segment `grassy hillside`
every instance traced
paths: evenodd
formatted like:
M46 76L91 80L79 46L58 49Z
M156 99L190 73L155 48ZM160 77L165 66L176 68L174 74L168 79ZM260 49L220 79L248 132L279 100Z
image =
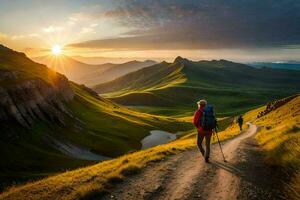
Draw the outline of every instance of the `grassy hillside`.
M119 78L113 81L99 85L95 87L96 91L101 93L105 93L115 91L112 95L116 96L119 94L121 95L125 93L130 93L130 91L139 92L146 92L154 90L166 88L181 83L185 82L185 79L182 73L180 73L182 67L178 65L172 65L163 61L162 63L154 65L138 71L128 74L124 77Z
M21 81L32 78L39 78L49 83L53 82L52 81L53 76L54 77L56 73L52 70L51 70L44 65L36 63L35 63L27 57L26 57L24 53L18 52L13 51L6 47L0 44L0 57L1 61L0 64L0 69L3 70L17 70L22 75L17 78ZM9 80L1 80L1 85L9 84Z
M99 197L103 192L113 184L120 181L130 175L136 173L150 162L156 162L161 160L170 155L195 147L196 143L195 138L195 132L189 131L184 136L177 140L168 144L162 145L149 149L125 155L119 158L104 162L88 167L68 172L54 176L35 182L12 188L0 195L0 199L53 199L57 198L70 199L88 199L95 196ZM258 114L263 111L266 107L261 107L247 112L244 116L245 121L250 121L263 127L256 137L266 153L266 157L269 163L278 164L288 169L292 177L291 182L287 183L287 189L290 189L291 198L298 199L300 182L299 179L299 139L299 109L300 97L298 96L289 102L261 117L257 118ZM239 130L236 124L234 124L223 131L219 133L221 140L224 140L239 134Z
M300 87L300 82L299 80L300 72L291 70L283 70L264 68L258 69L245 65L224 60L214 61L203 61L195 62L179 57L172 63L162 63L128 74L113 81L95 86L94 89L99 93L121 104L132 106L138 106L138 109L147 112L160 113L156 107L169 107L169 111L177 110L177 114L186 113L201 98L207 99L210 103L215 104L217 111L219 115L227 115L241 113L270 101L271 99L284 97L299 91ZM154 107L155 112L150 107ZM165 113L162 109L161 113Z
M256 138L265 151L266 161L270 164L280 167L285 170L287 177L283 178L289 181L286 185L287 194L289 194L290 199L295 199L295 200L300 198L300 136L299 138L300 130L300 95L288 101L283 99L283 100L276 102L272 105L269 113L257 119L255 123L263 127L261 130L256 136ZM278 106L278 108L274 108Z
M141 145L140 141L149 134L149 130L159 129L172 132L176 132L180 130L187 130L191 128L191 124L184 121L184 120L146 114L134 111L114 103L98 96L92 91L84 86L69 82L65 87L71 87L74 93L74 98L69 101L62 101L64 105L53 105L56 106L65 107L69 114L52 112L63 119L63 124L53 120L43 120L30 111L28 115L32 116L35 120L30 128L24 127L11 118L7 119L2 119L2 113L0 112L0 118L3 122L0 126L1 137L0 140L0 150L3 160L0 164L0 183L14 181L27 180L36 177L46 176L53 173L76 167L94 163L94 161L89 161L75 158L63 153L53 146L53 141L57 140L67 144L73 144L83 148L95 154L110 157L116 157L128 152L140 149ZM8 90L11 94L13 98L18 100L16 108L25 112L30 105L34 110L33 102L38 101L37 107L48 102L40 102L41 98L35 99L31 99L37 91L31 94L31 90L18 92L20 87L24 83L28 85L26 81L39 80L39 83L48 83L51 90L53 83L53 77L64 77L44 66L33 62L22 53L15 52L2 46L0 52L0 92ZM8 101L1 96L0 99L0 111L7 110L1 103ZM7 72L17 73L17 77L6 76ZM58 89L61 85L55 85ZM31 85L35 82L29 82Z

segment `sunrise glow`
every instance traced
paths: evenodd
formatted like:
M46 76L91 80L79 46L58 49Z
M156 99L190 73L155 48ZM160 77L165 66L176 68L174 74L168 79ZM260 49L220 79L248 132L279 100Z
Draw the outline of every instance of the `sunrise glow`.
M57 56L61 54L62 52L62 47L61 46L56 44L57 45L52 46L51 51L53 55Z

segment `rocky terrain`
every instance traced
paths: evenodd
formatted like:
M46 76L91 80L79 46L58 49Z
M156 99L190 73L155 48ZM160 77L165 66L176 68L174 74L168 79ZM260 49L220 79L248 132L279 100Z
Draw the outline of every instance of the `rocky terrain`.
M18 70L12 70L0 69L0 121L14 120L24 127L29 128L35 119L38 119L46 121L57 121L63 124L63 118L61 112L71 115L62 102L67 102L73 99L74 94L66 77L58 73L51 74L51 82L48 83L37 77L33 77L25 79L21 78L23 73L22 69Z
M295 94L297 95L293 95L279 100L275 100L271 102L269 102L266 106L265 110L262 111L258 113L258 118L262 117L272 111L275 110L280 107L284 105L288 102L292 100L297 97L298 97L299 94Z

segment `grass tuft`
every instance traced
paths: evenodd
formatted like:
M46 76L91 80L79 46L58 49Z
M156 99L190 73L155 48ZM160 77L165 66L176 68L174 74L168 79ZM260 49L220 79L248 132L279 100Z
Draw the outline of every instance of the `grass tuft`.
M141 166L140 166L133 164L128 164L121 168L120 173L121 174L125 176L128 176L136 174L140 172L141 170Z
M112 176L107 179L108 184L114 184L122 182L124 179L124 177L119 175L115 175L117 176Z

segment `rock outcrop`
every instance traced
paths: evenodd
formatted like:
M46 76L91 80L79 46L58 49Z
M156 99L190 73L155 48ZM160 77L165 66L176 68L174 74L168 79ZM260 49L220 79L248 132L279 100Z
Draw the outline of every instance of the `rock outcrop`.
M65 76L55 72L43 65L38 64L32 61L22 53L14 51L4 46L0 45L0 122L2 123L13 120L17 122L24 127L30 128L36 120L51 121L56 121L64 125L64 116L71 115L70 111L66 109L65 103L70 101L74 98L74 93L70 85L68 80Z
M35 120L54 121L58 121L64 125L63 114L71 115L69 111L65 108L64 103L73 99L74 94L67 79L62 75L58 74L53 80L53 86L40 79L33 79L18 81L18 72L0 70L0 80L7 82L0 85L0 121L15 120L21 125L29 129Z
M278 100L275 100L271 102L268 103L265 109L265 110L262 111L258 113L257 118L263 117L265 115L274 110L275 110L280 107L284 105L290 101L294 99L300 95L298 94L294 95Z

